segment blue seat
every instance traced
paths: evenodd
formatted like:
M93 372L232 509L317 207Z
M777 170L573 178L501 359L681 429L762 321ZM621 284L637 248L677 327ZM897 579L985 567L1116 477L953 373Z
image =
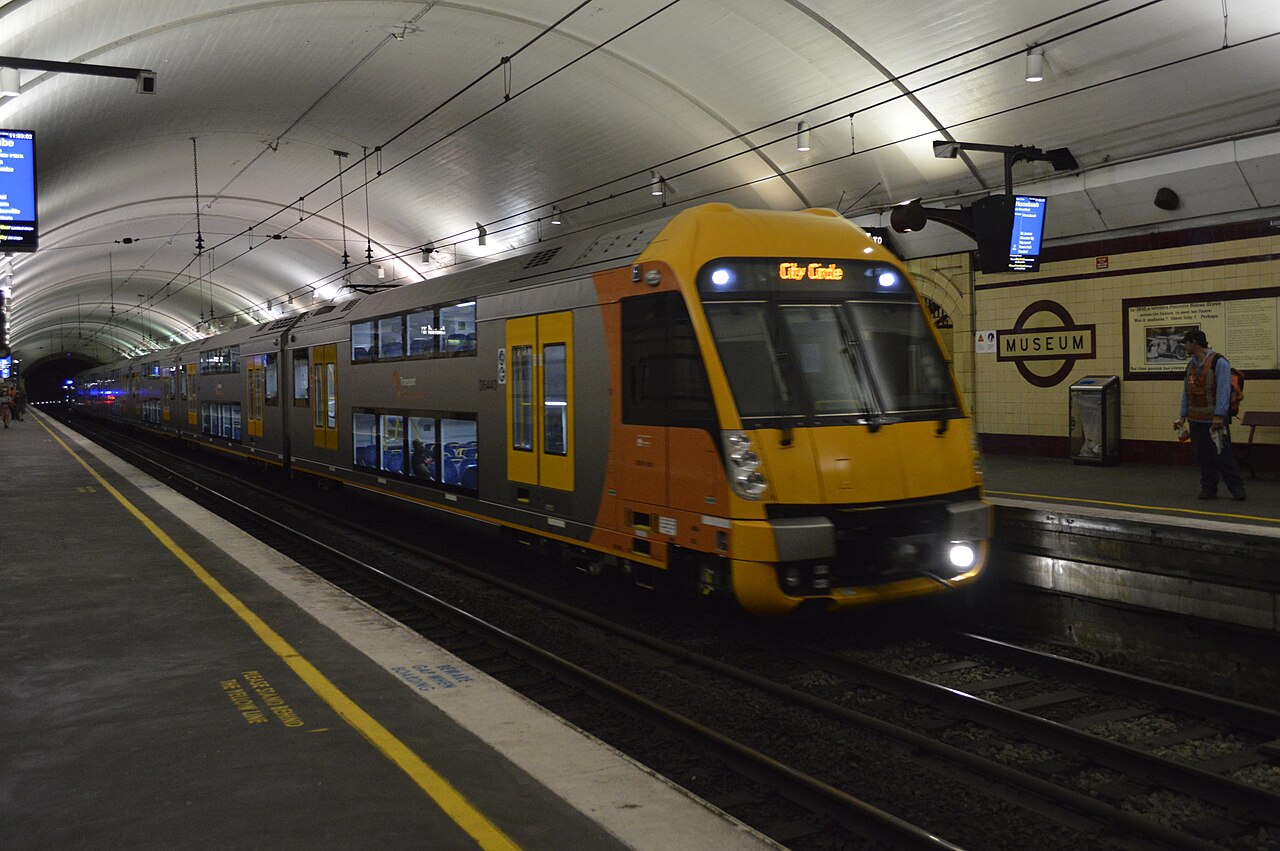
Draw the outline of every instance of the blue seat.
M354 347L352 357L353 361L365 361L370 359L369 351L367 347Z
M377 468L377 448L374 444L366 446L358 446L356 449L356 462L357 466Z
M457 458L449 457L444 457L442 460L442 481L446 484L451 484L456 485L461 483L461 469Z
M397 449L393 450L384 450L383 455L383 469L389 472L400 473L403 471L403 450Z
M417 355L425 353L428 349L431 340L429 338L413 339L410 344L410 355Z
M478 465L473 463L465 466L461 473L460 480L461 486L472 490L476 490L478 486Z
M403 345L398 341L385 343L381 347L380 356L385 358L400 357L403 355Z

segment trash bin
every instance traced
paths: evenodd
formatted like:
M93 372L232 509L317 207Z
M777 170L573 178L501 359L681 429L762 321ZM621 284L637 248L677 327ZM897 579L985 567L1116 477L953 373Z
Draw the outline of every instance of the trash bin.
M1069 387L1069 456L1074 463L1111 464L1119 463L1120 457L1120 379L1116 376L1086 376Z

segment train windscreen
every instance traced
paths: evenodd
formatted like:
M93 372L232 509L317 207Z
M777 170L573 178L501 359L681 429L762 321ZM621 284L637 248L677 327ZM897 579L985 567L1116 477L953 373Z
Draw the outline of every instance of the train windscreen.
M709 263L698 276L708 320L741 416L747 420L778 419L833 423L887 418L904 419L946 418L960 415L959 405L945 362L912 289L895 268L854 261L787 261L751 259ZM785 276L804 273L811 286L799 286ZM815 268L824 278L807 277Z

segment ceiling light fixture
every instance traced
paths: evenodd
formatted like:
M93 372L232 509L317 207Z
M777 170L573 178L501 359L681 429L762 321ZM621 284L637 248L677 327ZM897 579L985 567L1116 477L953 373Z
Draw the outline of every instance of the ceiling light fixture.
M20 93L20 78L18 69L10 67L2 67L0 70L0 96L13 97L17 97Z
M655 171L651 171L651 195L659 197L664 194L664 178Z
M562 212L558 206L553 206L552 208L550 221L552 225L558 226L562 224Z
M1025 78L1027 82L1039 82L1044 79L1043 68L1043 49L1038 46L1033 46L1028 51L1026 58L1026 73Z
M809 127L805 121L800 121L797 126L796 146L796 150L800 152L806 152L810 150L810 132Z
M481 223L477 222L476 225L478 232L478 244L484 247L487 243L487 232Z
M429 262L431 253L436 250L433 242L428 242L421 247L421 262L425 263Z
M382 265L376 265L376 275L378 279L385 279L385 271Z

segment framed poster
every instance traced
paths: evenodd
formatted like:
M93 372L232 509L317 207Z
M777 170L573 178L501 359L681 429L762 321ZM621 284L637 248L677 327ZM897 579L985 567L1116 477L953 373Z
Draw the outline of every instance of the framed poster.
M1188 359L1181 340L1189 330L1203 330L1212 349L1227 356L1233 366L1259 378L1280 378L1280 287L1185 296L1127 299L1122 302L1125 313L1124 376L1126 380L1182 379Z

